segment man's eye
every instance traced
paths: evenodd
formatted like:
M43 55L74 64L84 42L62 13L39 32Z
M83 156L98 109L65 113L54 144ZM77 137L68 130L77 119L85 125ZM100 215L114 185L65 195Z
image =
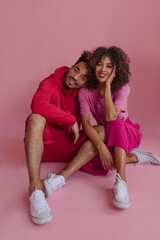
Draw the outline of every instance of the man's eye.
M86 81L85 80L87 79L83 76L82 75L82 80Z
M78 72L78 69L76 68L73 69L75 70L73 71Z

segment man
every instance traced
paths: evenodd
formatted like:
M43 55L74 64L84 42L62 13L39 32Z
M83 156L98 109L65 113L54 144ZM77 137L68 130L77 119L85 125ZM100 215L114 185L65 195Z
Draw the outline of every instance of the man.
M33 98L31 106L32 113L28 118L26 122L25 148L28 167L29 178L30 182L29 189L31 217L33 222L37 224L42 224L51 221L52 217L51 211L45 199L43 191L43 186L40 177L40 169L41 161L68 161L74 159L68 168L68 173L66 170L65 180L74 172L98 154L95 147L87 138L83 132L79 130L80 119L77 98L77 90L86 84L88 71L88 62L89 52L84 52L74 66L73 65L70 69L66 67L58 68L52 75L41 82L38 89ZM105 134L105 130L104 126L96 126L96 130L104 141ZM83 167L84 170L94 174L94 165L89 163ZM84 141L86 141L75 158L73 159Z
M55 190L63 186L69 177L80 168L95 175L106 174L108 170L103 169L100 159L97 155L97 147L92 144L87 138L83 132L79 130L80 119L77 98L77 90L87 83L89 52L84 52L79 59L70 69L67 67L63 67L56 69L55 73L41 82L38 89L33 98L31 106L32 113L28 118L26 122L25 148L28 167L29 178L30 182L29 189L31 218L34 223L39 224L43 224L52 221L52 213L47 203L43 190L43 185L40 179L40 169L41 161L68 161L72 160L63 171L58 174L49 174L47 179L44 181L46 196L49 196ZM103 141L105 140L105 126L95 126L96 130ZM139 160L132 156L135 152L131 156L127 158L127 163L137 162ZM111 154L105 160L111 162L111 170L113 167L113 160ZM144 155L142 151L142 158Z

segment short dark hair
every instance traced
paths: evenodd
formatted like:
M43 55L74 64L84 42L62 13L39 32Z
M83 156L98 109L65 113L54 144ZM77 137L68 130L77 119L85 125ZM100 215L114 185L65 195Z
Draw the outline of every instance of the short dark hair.
M84 63L88 64L91 56L91 52L87 51L83 51L83 52L80 57L76 62L74 65L78 64L80 62L86 62Z

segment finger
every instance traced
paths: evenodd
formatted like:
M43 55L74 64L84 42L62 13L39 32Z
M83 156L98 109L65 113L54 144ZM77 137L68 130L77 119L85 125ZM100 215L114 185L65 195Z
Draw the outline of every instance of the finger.
M106 170L106 167L104 161L101 161L102 163L103 168Z
M111 155L109 160L112 167L113 169L114 167L114 162L112 157Z
M112 170L112 167L110 163L111 162L107 162L108 166L108 169L111 170Z
M107 161L104 161L104 163L105 169L109 169L109 167Z
M113 69L112 73L115 78L116 75L116 66L114 66Z
M112 165L110 161L107 161L107 168L111 170L112 170Z
M79 134L75 134L74 145L76 143L79 137Z
M109 166L108 161L104 160L106 161L104 161L105 169L110 169L110 164Z

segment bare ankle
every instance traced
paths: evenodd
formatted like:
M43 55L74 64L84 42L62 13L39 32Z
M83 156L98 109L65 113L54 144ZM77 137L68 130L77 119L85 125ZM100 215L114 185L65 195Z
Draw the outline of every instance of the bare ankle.
M137 163L138 162L138 158L137 157L134 153L130 153L129 155L128 153L127 159L127 163Z
M69 178L68 174L67 174L64 170L60 172L56 175L62 175L64 177L65 181L66 182Z
M29 188L29 195L30 195L37 189L38 190L42 190L43 192L43 186L41 182L31 182Z
M123 181L126 182L126 179L125 174L119 171L116 172L120 175L120 176Z

